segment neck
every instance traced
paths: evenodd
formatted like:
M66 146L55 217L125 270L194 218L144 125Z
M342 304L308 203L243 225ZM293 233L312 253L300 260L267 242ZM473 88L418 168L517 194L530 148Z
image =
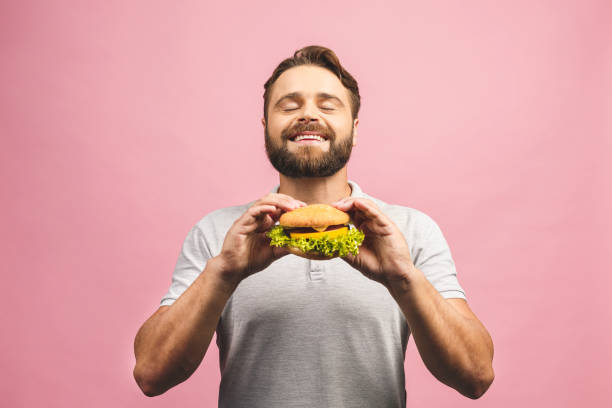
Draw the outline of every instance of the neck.
M280 184L278 193L286 194L298 200L311 204L320 203L325 204L329 204L351 195L352 191L348 182L346 166L332 176L319 178L290 178L280 174Z

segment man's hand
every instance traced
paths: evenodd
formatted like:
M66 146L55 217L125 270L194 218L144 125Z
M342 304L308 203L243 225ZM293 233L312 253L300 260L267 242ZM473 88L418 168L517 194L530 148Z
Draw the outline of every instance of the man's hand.
M366 235L357 256L350 254L341 258L367 277L388 287L395 282L401 281L410 278L411 274L416 273L411 259L408 245L401 231L378 207L375 203L365 198L347 197L331 205L350 214L353 224Z
M306 205L307 204L284 194L271 193L257 201L239 218L234 222L225 237L219 258L222 272L222 279L235 285L247 277L266 268L274 261L290 253L286 248L273 247L269 245L270 240L264 233L272 228L283 212L289 211Z

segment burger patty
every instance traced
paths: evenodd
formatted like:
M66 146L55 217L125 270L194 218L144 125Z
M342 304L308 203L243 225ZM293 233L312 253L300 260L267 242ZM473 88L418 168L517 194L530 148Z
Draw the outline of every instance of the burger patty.
M316 231L314 228L308 227L286 227L285 226L284 231L288 236L290 232L297 233L311 233L318 232L320 231ZM329 231L349 226L345 224L341 224L339 225L332 225L327 227L325 231Z

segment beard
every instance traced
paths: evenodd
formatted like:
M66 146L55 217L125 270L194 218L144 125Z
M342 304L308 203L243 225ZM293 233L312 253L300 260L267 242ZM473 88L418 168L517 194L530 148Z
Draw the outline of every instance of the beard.
M267 155L274 168L280 173L291 178L309 178L328 177L335 174L346 165L351 155L353 144L352 138L354 125L352 126L350 136L338 139L334 131L322 128L318 125L299 125L290 130L283 131L281 135L281 146L272 140L268 132L268 128L266 123L265 132L265 146ZM327 138L330 144L328 152L322 151L318 146L308 145L300 146L298 151L294 153L288 150L289 136L301 131L314 131L323 133Z

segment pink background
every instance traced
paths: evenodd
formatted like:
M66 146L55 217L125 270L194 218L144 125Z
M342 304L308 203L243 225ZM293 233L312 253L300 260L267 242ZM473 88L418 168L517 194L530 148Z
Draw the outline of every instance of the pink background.
M437 381L425 368L411 338L406 359L408 405L433 407L602 406L611 403L607 381L612 363L610 288L611 197L612 71L612 5L609 1L397 2L314 1L293 3L258 2L227 5L220 2L148 1L12 1L0 5L0 116L2 183L2 281L3 303L0 386L3 407L216 406L219 380L218 351L213 342L201 366L190 379L155 399L144 397L133 379L133 342L137 329L156 308L168 287L180 246L190 227L211 210L260 198L279 181L265 155L261 123L263 84L277 64L300 47L316 43L333 48L349 71L358 79L362 95L359 140L349 164L349 176L372 196L425 211L439 223L451 247L471 307L488 328L495 342L495 382L481 400L471 401Z

